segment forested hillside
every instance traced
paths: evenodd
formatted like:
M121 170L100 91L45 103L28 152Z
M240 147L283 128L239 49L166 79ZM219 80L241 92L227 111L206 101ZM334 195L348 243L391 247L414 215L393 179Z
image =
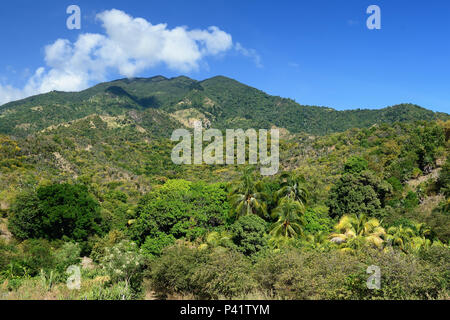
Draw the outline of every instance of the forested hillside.
M217 299L221 298L270 299L449 299L450 163L449 157L450 117L412 105L401 105L379 110L338 111L328 108L302 106L291 100L271 96L222 76L199 82L182 76L174 79L156 77L147 79L119 80L101 84L79 93L53 92L0 106L0 299L141 299L172 298ZM207 128L281 128L280 171L276 176L261 177L257 167L220 165L175 165L170 158L175 143L169 139L174 129L192 126L193 120L201 120ZM71 290L66 286L67 268L74 265L82 267L80 289ZM367 289L367 268L370 264L381 268L381 289Z
M339 111L326 107L303 106L290 99L272 96L228 78L220 76L202 81L197 81L184 77L168 79L161 76L151 78L125 79L101 84L78 93L55 92L32 97L0 106L0 133L24 136L63 122L68 122L94 114L109 116L126 116L131 111L138 114L149 109L156 109L165 116L174 118L184 123L191 117L202 119L204 123L221 129L228 128L270 128L274 126L287 129L291 133L304 132L319 135L344 131L351 128L365 128L377 123L389 123L420 120L449 120L449 115L430 111L415 105L403 104L378 110L359 110Z

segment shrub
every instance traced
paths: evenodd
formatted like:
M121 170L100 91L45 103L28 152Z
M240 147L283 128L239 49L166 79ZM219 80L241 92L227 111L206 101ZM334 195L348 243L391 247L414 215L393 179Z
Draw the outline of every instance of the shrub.
M256 264L254 270L254 275L258 282L261 289L270 296L283 299L350 299L354 298L353 291L348 288L347 281L363 270L361 264L352 256L335 251L326 252L308 251L301 251L298 249L288 249L286 250L274 253L261 258Z
M20 252L14 259L14 264L18 271L25 275L35 276L39 274L41 269L45 271L50 270L54 267L55 263L54 257L52 251L51 245L48 240L42 239L30 239L26 240L19 245Z
M438 181L438 186L440 190L446 197L450 197L450 156L446 161L440 173Z
M106 248L104 256L101 258L100 263L101 267L105 270L108 275L113 282L117 282L124 281L127 287L129 286L135 293L139 293L141 291L142 281L143 256L139 253L136 243L127 240L123 240L111 248Z
M82 259L80 259L81 249L79 243L65 242L59 249L55 251L54 255L55 263L55 269L59 272L65 272L68 267L72 265L78 265Z
M256 288L256 282L251 276L251 270L252 266L246 257L240 253L230 250L220 248L213 251L208 258L207 262L195 270L192 279L195 290L194 292L197 297L203 299L215 299L224 298L228 299L237 298L244 298Z
M158 232L156 236L157 237L147 237L144 243L141 247L143 254L150 258L161 255L162 251L164 248L174 244L175 243L175 239L172 235L168 235L162 232Z
M110 248L122 241L126 239L126 237L124 233L120 231L116 230L111 230L108 234L101 238L97 236L90 239L92 243L92 250L90 256L93 260L95 262L99 263L101 258L104 256L106 248Z
M194 288L194 282L192 278L197 269L202 267L207 262L207 251L183 245L178 244L164 250L162 255L150 265L150 275L152 286L155 291L159 296L166 297L173 294L192 295Z

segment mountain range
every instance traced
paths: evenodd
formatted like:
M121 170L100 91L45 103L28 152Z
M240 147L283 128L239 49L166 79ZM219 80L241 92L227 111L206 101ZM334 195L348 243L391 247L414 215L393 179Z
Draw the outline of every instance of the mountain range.
M375 124L416 121L421 120L449 120L450 116L445 113L434 112L413 104L401 104L375 110L363 109L340 111L327 107L308 106L299 104L293 100L271 95L226 77L218 76L201 81L194 80L184 76L169 78L157 76L150 78L123 79L102 83L80 92L63 92L55 91L0 105L0 133L22 137L46 129L83 118L94 114L106 117L122 117L128 121L133 121L143 128L166 136L170 134L167 129L183 126L188 127L192 126L194 120L201 120L206 127L224 128L253 128L262 129L276 127L285 129L290 133L304 133L316 135L323 135L336 132L342 132L351 128L366 128Z

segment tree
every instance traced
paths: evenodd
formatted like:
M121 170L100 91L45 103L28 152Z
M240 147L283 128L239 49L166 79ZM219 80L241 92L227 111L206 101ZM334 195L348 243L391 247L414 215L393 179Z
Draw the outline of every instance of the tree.
M306 205L309 197L308 191L306 187L306 181L304 177L300 175L293 175L289 173L283 173L280 177L282 181L280 184L280 190L276 192L277 201L281 201L282 199L286 197L298 202L304 206Z
M208 248L212 249L213 248L223 247L224 248L228 248L233 246L232 238L232 234L230 232L226 231L214 231L209 233L206 237L205 242L200 245L199 249L203 250Z
M229 194L229 201L236 219L238 219L243 216L251 214L255 214L265 218L267 212L267 207L265 201L267 199L267 195L263 191L263 187L261 183L255 182L253 172L253 168L248 167L244 169L243 174L238 183L236 183Z
M230 231L232 234L232 241L236 246L238 251L242 252L246 255L251 255L263 249L267 242L265 233L266 229L266 222L261 218L255 215L247 215L242 217L237 221L230 227Z
M438 181L438 186L440 190L446 197L450 197L450 156L446 161L440 173Z
M431 169L434 168L439 146L443 146L445 142L445 137L443 128L442 128L435 123L432 123L428 125L421 125L416 127L413 137L412 146L415 149L418 156L418 161L419 167L423 172L427 173L431 172Z
M407 252L407 249L408 243L414 235L414 231L413 229L408 227L404 227L403 225L398 225L400 226L393 226L387 229L387 240L393 245L391 246L397 247L404 252Z
M373 217L379 217L387 194L391 193L392 186L388 183L378 178L370 171L364 171L358 174L345 173L331 190L327 204L330 209L330 217L341 217L346 214L364 214Z
M193 239L206 234L208 230L224 224L229 208L227 200L227 195L224 184L213 184L209 185L203 182L193 183L183 180L169 180L164 185L157 188L140 199L136 212L136 220L130 227L129 232L132 238L140 245L144 242L147 237L155 238L158 237L160 232L171 235L177 239L184 237Z
M383 244L386 233L383 227L381 227L380 222L375 218L369 218L365 215L361 214L362 215L346 215L341 218L335 228L336 232L330 235L331 241L340 244L344 244L344 251L353 250L351 249L359 248L361 244L370 244L377 248L381 248Z
M302 216L304 212L304 207L301 203L290 198L286 198L281 201L279 205L272 213L272 217L278 220L272 225L271 229L270 234L276 237L282 236L283 237L295 237L303 234L303 228L306 223L305 222Z
M11 206L10 215L8 223L8 229L19 239L23 240L31 238L39 238L44 237L41 215L39 208L39 199L36 192L33 190L25 190L17 195Z
M368 169L368 163L365 159L358 157L350 157L344 165L344 172L347 173L354 174L358 174Z
M65 237L79 242L86 241L88 237L97 233L101 233L99 226L101 222L100 211L100 207L98 203L89 193L86 187L82 185L61 184L57 184L38 188L36 192L32 191L27 191L19 195L12 207L12 211L9 223L10 230L18 239L37 238L45 238L50 240L59 239Z
M156 236L152 237L148 236L145 241L141 247L142 251L143 254L150 258L152 258L156 256L160 256L164 248L169 246L175 243L175 239L176 240L174 236L170 234L169 235L162 232L158 232Z
M391 242L394 247L397 247L401 250L406 253L409 251L416 251L423 248L429 248L432 243L427 237L431 234L431 230L426 224L422 223L412 222L411 226L403 225L393 226L387 229L387 239Z

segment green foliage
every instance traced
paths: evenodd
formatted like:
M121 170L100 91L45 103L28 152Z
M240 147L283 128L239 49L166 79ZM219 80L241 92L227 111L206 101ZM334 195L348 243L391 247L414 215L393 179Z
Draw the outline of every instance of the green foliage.
M85 294L83 298L87 300L98 300L102 301L113 300L132 300L136 295L132 291L125 281L121 281L119 282L105 286L101 284L97 284L90 288L87 294Z
M150 269L150 275L153 289L162 297L166 297L170 294L195 294L194 283L192 276L198 268L200 268L207 260L207 252L204 250L199 250L190 246L180 245L176 245L166 249L161 257L153 262Z
M448 157L440 173L438 181L438 186L440 190L446 197L450 197L450 157Z
M399 179L393 176L386 181L392 186L393 191L396 192L401 192L403 190L403 186Z
M419 199L416 193L411 191L409 191L404 200L404 207L408 209L411 209L417 207L419 204Z
M305 132L313 134L325 134L357 127L368 127L380 123L393 123L401 121L448 119L448 115L433 112L411 104L398 105L379 110L357 110L339 111L329 108L300 105L293 100L269 95L263 92L222 76L215 77L198 82L183 76L169 79L158 76L147 79L119 80L100 84L79 93L53 92L13 102L0 106L0 133L4 133L24 136L51 126L85 117L97 113L105 115L120 115L132 112L138 116L131 117L138 119L137 123L149 130L164 134L164 128L171 128L175 122L166 114L189 108L194 108L209 117L214 127L223 129L233 127L246 129L251 128L270 128L274 125L278 127L285 128L292 132ZM144 118L149 113L164 124L159 127ZM429 151L426 147L425 154Z
M125 281L125 286L130 288L136 293L140 292L142 284L142 269L144 260L135 243L127 240L122 240L122 241L110 248L105 248L105 255L101 258L100 263L101 266L106 272L112 281L117 282Z
M268 196L264 193L264 189L261 181L256 182L256 179L253 167L245 167L241 177L237 183L233 183L228 197L232 210L233 216L236 220L243 216L254 214L265 218L267 214L267 202Z
M370 216L379 217L386 195L391 192L391 185L381 180L369 171L363 171L362 173L356 174L345 173L333 187L330 192L330 197L327 203L330 208L330 217L340 217L346 214L364 214Z
M99 85L79 93L54 92L0 106L0 131L14 136L0 136L0 208L0 259L0 287L17 292L32 283L46 292L64 286L66 266L79 263L80 255L89 254L96 264L83 271L83 288L70 298L97 299L139 299L144 273L149 277L152 290L162 297L216 299L270 298L299 299L448 299L449 188L450 167L448 153L449 123L435 122L436 118L449 119L448 115L434 113L413 105L401 105L379 110L336 111L332 109L302 106L291 100L272 96L224 77L217 77L200 82L184 77L173 78L156 77L149 79L125 79ZM239 171L239 166L177 166L169 159L174 143L167 138L173 129L186 126L186 115L203 118L215 128L282 128L280 166L285 172L276 176L262 178L250 168ZM368 291L366 269L371 263L382 267L382 290ZM435 184L433 168L444 158L448 158ZM271 223L272 239L266 233ZM145 272L143 262L150 264ZM127 238L137 242L134 247Z
M18 255L14 257L11 265L15 274L35 276L39 274L41 270L51 270L55 265L55 261L54 257L52 253L52 249L51 245L48 240L40 239L29 239L31 240L26 240L19 245L20 251Z
M9 221L9 226L12 233L20 239L34 238L61 239L64 237L77 241L86 241L89 236L100 232L98 225L100 223L99 206L98 202L90 195L86 187L80 185L60 184L38 188L36 193L29 191L18 196L15 203L12 208L11 217Z
M145 241L141 247L142 253L146 256L150 258L161 255L164 248L174 244L175 242L175 237L169 233L169 235L162 232L157 232L156 236L152 237L148 236Z
M266 222L261 218L255 215L247 215L242 217L238 220L230 227L230 231L232 234L232 240L236 246L237 250L248 256L254 254L263 249L267 242L266 235Z
M368 163L366 160L359 157L352 157L345 163L344 167L344 171L345 173L354 174L358 174L368 169Z
M177 238L185 237L194 238L206 233L209 228L215 227L224 223L226 215L229 209L226 200L226 192L224 186L220 184L208 185L204 183L193 183L182 180L169 180L166 184L151 192L144 197L139 203L136 214L137 218L135 223L132 224L130 231L132 238L139 242L143 242L148 236L157 238L159 231Z
M256 283L251 275L251 263L240 253L234 251L224 250L216 250L211 253L205 264L199 266L192 276L192 280L196 289L196 297L203 299L228 299L244 297L256 288Z
M61 247L54 252L55 266L56 271L61 273L65 272L68 267L74 265L79 265L81 261L80 255L81 251L80 245L77 243L69 242L65 242Z
M155 260L151 267L152 288L162 297L175 294L203 299L227 299L243 297L255 289L256 285L251 275L251 264L242 254L234 251L225 250L214 250L210 252L181 245L168 248L158 260Z
M363 249L370 246L371 247L380 249L383 248L384 242L386 235L385 229L382 227L380 222L375 218L369 218L364 215L344 215L335 226L335 233L330 234L331 241L339 244L342 252L354 252L357 250Z
M305 225L304 227L305 231L311 234L314 234L318 232L328 232L332 229L333 223L331 219L328 214L328 208L324 207L318 207L314 208L307 208L304 215Z
M108 234L101 238L97 236L90 239L91 242L93 242L90 256L95 262L99 263L101 259L105 254L107 248L111 248L119 243L123 240L126 240L126 236L123 232L116 230L111 230Z
M279 206L272 211L272 217L276 219L276 221L271 227L270 234L275 237L295 237L303 234L303 228L306 223L304 219L303 220L304 206L300 202L296 201L291 198L285 198L279 202Z
M302 176L295 176L288 173L283 173L280 178L281 178L280 188L275 194L276 200L280 201L284 198L289 198L300 203L300 204L304 206L307 204L309 197L308 191L306 188L306 179Z
M11 207L8 228L18 239L22 239L43 237L43 224L39 207L39 199L36 192L30 190L26 190L18 194Z

